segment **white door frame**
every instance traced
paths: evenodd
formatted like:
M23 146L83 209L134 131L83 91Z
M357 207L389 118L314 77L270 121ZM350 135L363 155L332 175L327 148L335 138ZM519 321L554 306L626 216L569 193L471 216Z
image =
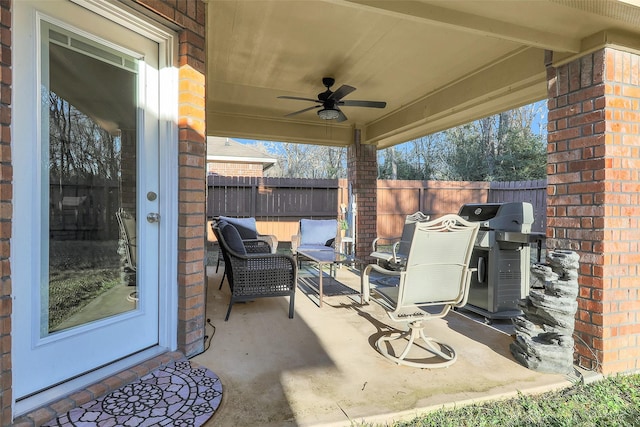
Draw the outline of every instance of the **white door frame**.
M178 83L177 60L177 37L176 33L135 12L113 3L93 0L73 0L73 2L158 43L159 47L159 97L159 154L159 211L163 214L159 226L159 314L159 342L157 346L108 365L57 386L16 402L16 395L13 396L13 415L17 416L89 384L93 383L165 351L177 349L177 248L178 198L178 156L177 103ZM19 144L38 139L39 135L34 135L36 126L26 126L15 121L12 125L12 144ZM22 172L21 167L40 157L34 146L31 150L15 150L14 161L14 180L18 180ZM14 36L14 73L32 73L33 64L21 63L16 53L17 49L26 48ZM17 219L21 212L14 212L12 246L22 239L33 242L33 238L25 239L24 225ZM33 43L25 43L28 53L21 58L39 58ZM13 339L25 330L15 320L16 313L14 309L12 335ZM31 261L17 258L12 250L11 263L15 268ZM20 285L14 281L13 291L14 297L20 294ZM37 83L37 75L28 75L34 87ZM29 19L29 25L37 25L38 19ZM25 23L16 23L17 18L14 13L14 27ZM13 97L25 96L14 90ZM21 112L17 111L14 117L19 116ZM14 193L14 198L23 197ZM22 286L31 286L23 281ZM21 6L14 4L14 8Z

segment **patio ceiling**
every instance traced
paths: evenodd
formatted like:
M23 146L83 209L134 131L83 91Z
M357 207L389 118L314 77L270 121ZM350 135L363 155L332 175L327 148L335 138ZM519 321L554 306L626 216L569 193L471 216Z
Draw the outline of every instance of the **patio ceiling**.
M287 0L209 0L207 6L207 131L209 135L340 146L352 145L354 128L362 129L362 143L376 144L380 149L496 113L546 98L545 51L553 51L553 62L559 63L611 43L640 48L640 3L636 0L441 1ZM276 98L281 95L314 98L323 91L322 80L326 75L336 79L333 91L345 83L358 89L343 99L387 101L385 109L342 107L348 121L321 120L314 109L288 118L286 114L315 105L309 102Z

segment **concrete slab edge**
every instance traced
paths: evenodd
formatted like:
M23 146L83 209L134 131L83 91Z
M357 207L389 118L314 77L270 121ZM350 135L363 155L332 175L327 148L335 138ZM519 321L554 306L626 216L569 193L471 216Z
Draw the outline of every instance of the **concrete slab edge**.
M566 379L555 383L526 389L494 394L494 395L462 400L397 412L382 414L337 422L314 424L300 424L300 427L351 427L357 425L387 426L395 422L404 422L409 421L415 418L440 409L452 409L490 401L496 401L505 400L516 397L520 394L531 395L536 395L548 392L560 390L574 385L576 382ZM589 376L591 382L596 380L593 376Z

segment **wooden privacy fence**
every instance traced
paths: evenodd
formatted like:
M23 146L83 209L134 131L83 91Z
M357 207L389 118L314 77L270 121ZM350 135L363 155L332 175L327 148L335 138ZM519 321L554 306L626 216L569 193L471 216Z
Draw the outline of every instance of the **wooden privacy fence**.
M260 234L269 234L277 236L280 241L290 241L292 235L297 234L299 218L323 219L336 218L340 204L347 204L348 192L346 179L303 179L244 177L232 177L209 175L208 179L207 218L222 215L236 217L255 217ZM214 239L208 226L209 240Z
M378 209L377 230L379 236L397 236L401 234L405 216L419 210L433 218L449 213L457 213L463 204L472 203L530 202L533 206L535 220L531 231L544 232L546 225L546 180L507 182L471 182L378 180L378 198L377 203Z
M531 181L492 182L491 181L488 202L528 202L533 205L535 222L532 227L532 231L544 233L546 228L546 210L547 180L535 180Z
M337 217L341 205L348 206L348 185L346 179L303 179L213 176L208 176L207 216L256 217L259 233L276 235L280 241L290 241L291 236L297 232L299 218L327 219ZM534 231L544 232L546 221L546 180L515 182L470 182L379 180L377 196L377 228L379 236L400 236L406 215L419 210L433 218L449 213L457 213L462 205L468 203L487 203L517 201L528 201L534 206Z
M118 181L94 178L83 181L52 179L49 192L49 233L51 238L55 240L113 240L118 238L119 230L115 214L120 205L120 187Z
M377 235L382 236L401 236L406 215L419 211L433 218L449 213L457 213L462 205L466 203L488 203L489 182L420 181L398 180L378 180L377 203L378 212L377 225Z

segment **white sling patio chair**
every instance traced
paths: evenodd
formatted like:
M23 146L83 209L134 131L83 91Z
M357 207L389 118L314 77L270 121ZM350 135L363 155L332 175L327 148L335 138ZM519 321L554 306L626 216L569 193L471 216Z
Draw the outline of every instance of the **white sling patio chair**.
M122 241L124 242L125 266L128 269L135 272L137 269L137 247L136 224L136 218L122 209L119 209L116 213L116 215L119 226Z
M435 220L416 224L413 238L409 250L405 269L401 271L388 270L376 264L369 264L363 271L362 279L363 300L366 304L370 299L370 275L372 270L383 275L399 277L399 286L374 287L376 296L375 301L384 307L392 321L408 326L408 330L382 335L376 342L377 349L385 357L399 364L423 368L436 368L449 366L456 361L456 352L449 346L438 342L424 334L424 322L430 320L444 317L452 307L460 307L466 304L472 270L468 266L480 223L466 221L457 215L449 214ZM396 341L406 339L407 343L403 350L396 352L393 345ZM421 356L427 353L428 357L415 357L421 348ZM423 346L417 343L416 338L422 338ZM410 350L417 350L410 354Z
M399 270L404 268L412 238L414 233L415 225L418 222L425 222L429 220L429 216L419 211L407 216L403 228L402 235L398 237L377 237L372 243L373 252L369 255L376 259L378 264L387 269L394 270ZM386 247L390 247L390 250L385 250Z

